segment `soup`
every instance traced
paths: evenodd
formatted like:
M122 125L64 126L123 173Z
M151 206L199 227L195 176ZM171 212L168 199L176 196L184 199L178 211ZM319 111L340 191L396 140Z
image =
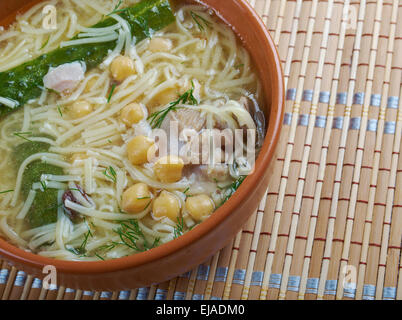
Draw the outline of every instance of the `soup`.
M113 259L145 251L177 238L196 227L211 215L230 198L253 168L253 161L265 135L265 118L258 105L262 99L259 79L247 52L230 27L221 22L214 12L202 6L159 0L143 1L61 0L41 3L19 17L15 23L0 34L0 147L2 154L0 161L0 235L15 245L43 256L59 259L88 261Z

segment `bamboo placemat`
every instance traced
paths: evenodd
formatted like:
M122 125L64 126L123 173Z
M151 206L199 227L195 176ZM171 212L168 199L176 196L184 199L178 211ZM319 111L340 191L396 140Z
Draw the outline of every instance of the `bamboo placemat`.
M229 245L199 267L171 281L150 287L118 292L95 292L59 287L43 290L41 281L2 262L0 269L0 298L5 299L158 299L358 299L402 299L401 254L402 228L402 160L400 149L402 126L402 3L398 0L376 1L250 0L267 25L278 47L283 66L287 91L284 126L278 149L279 154L269 188L257 211Z

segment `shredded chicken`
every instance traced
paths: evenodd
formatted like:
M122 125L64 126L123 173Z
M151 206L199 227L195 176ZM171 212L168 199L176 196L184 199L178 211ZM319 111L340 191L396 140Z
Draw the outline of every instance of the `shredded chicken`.
M43 80L45 88L51 89L60 93L70 92L76 88L80 82L84 79L85 75L85 67L82 63L78 62L74 62L61 65L55 68L51 68Z
M183 131L185 129L193 129L198 132L202 129L204 128L206 120L204 116L201 115L201 113L195 110L187 109L180 109L178 110L169 114L170 120L171 121L177 121L179 126L179 133Z
M218 164L208 165L203 165L201 166L201 170L204 176L208 178L210 180L221 182L228 180L229 176L229 168L227 164L221 163L216 163Z

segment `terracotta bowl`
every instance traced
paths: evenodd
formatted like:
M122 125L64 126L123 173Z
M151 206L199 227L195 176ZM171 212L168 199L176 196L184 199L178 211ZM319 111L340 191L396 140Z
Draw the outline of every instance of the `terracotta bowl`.
M22 250L0 239L0 255L18 268L36 277L42 278L47 275L43 272L45 266L51 265L57 268L57 285L76 289L99 290L122 290L151 285L168 280L190 270L205 261L222 248L231 240L255 211L267 188L283 118L284 86L280 60L274 44L264 24L246 0L203 0L202 3L214 9L227 24L231 25L252 56L260 75L265 96L265 112L267 120L267 134L260 154L256 162L254 173L246 178L242 185L230 200L197 228L175 240L149 251L114 260L94 262L75 262L50 259ZM2 0L0 4L0 25L6 26L14 21L17 12L23 12L39 0Z

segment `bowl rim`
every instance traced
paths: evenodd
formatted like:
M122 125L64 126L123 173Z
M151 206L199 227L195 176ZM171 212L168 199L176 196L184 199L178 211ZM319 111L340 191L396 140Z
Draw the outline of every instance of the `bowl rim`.
M264 50L271 50L274 62L272 66L273 72L276 76L277 84L279 93L277 97L272 97L272 102L266 135L259 155L256 160L254 172L246 178L237 191L232 195L228 201L217 210L207 219L195 228L178 238L150 250L125 257L102 261L70 261L44 257L14 246L0 237L0 255L7 260L38 269L50 264L63 274L96 274L126 270L150 263L168 256L188 246L204 237L229 216L234 209L251 193L258 181L258 177L262 177L273 159L276 146L279 140L284 114L284 81L281 63L277 49L267 28L261 18L247 0L230 0L237 3L248 15L253 28L262 33L266 41ZM33 0L21 9L28 8L41 0ZM209 7L215 11L214 8L200 0L194 0ZM220 18L225 21L225 17L217 12ZM276 113L276 117L271 116Z

